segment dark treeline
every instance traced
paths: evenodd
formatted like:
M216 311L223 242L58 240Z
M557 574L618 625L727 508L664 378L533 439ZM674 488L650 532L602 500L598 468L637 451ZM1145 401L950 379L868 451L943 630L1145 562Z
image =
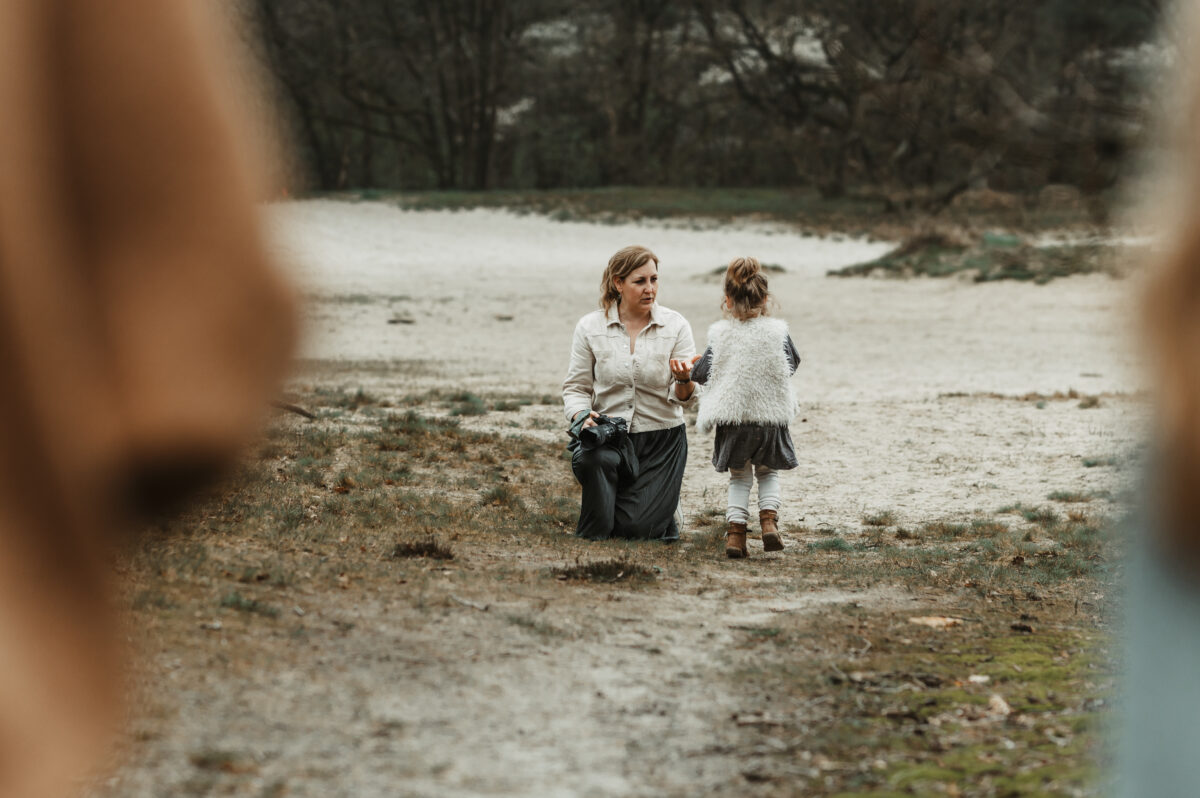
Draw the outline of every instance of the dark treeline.
M816 185L826 197L854 191L899 201L938 205L973 185L1017 192L1060 183L1095 192L1114 183L1124 154L1142 133L1144 87L1138 90L1139 68L1153 53L1160 0L628 0L253 0L250 4L264 58L278 82L310 188L554 188L614 185L741 186Z

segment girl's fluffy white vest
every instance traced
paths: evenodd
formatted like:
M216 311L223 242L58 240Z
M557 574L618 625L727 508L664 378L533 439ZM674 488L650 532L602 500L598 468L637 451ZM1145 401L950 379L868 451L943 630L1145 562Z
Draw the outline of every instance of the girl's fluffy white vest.
M719 425L738 424L788 425L797 412L797 403L790 381L789 366L785 350L788 328L784 321L767 317L758 317L747 321L721 320L712 325L708 332L708 345L712 350L711 370L702 396L696 427L703 433Z

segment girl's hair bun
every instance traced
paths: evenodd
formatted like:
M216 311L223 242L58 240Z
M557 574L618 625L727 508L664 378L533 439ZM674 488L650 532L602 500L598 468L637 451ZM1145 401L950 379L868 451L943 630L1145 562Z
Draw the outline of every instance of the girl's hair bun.
M728 270L729 275L738 283L744 283L762 271L761 265L757 259L752 257L739 257L732 260L729 265Z
M769 298L768 283L759 261L752 257L739 257L733 259L727 267L724 280L724 290L729 301L727 311L736 318L742 321L767 314L767 302Z

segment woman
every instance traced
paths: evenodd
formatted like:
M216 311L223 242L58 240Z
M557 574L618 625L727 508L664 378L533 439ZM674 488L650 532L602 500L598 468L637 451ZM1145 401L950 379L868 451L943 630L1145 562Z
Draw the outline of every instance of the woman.
M606 444L586 451L573 440L572 469L584 492L576 534L587 539L627 538L672 541L678 539L679 525L676 517L687 452L687 444L682 409L693 401L694 387L688 376L695 349L691 328L682 315L657 304L658 259L649 249L632 245L617 252L608 263L601 282L600 309L582 316L575 329L568 372L562 388L566 417L576 430L594 426L598 415L625 418L629 434L618 444Z

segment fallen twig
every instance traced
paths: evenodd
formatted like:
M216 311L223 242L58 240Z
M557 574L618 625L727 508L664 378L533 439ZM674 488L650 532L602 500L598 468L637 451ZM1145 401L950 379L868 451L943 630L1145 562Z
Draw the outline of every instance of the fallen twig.
M489 610L490 605L483 605L467 600L463 599L450 593L449 598L457 603L470 608L485 612Z
M317 416L309 410L297 405L280 401L271 401L270 405L275 408L288 411L302 416L311 420L316 420Z

